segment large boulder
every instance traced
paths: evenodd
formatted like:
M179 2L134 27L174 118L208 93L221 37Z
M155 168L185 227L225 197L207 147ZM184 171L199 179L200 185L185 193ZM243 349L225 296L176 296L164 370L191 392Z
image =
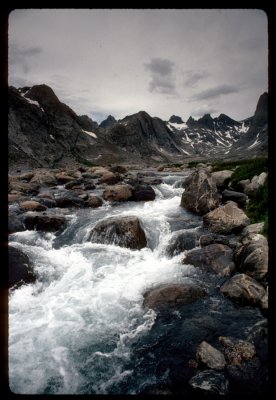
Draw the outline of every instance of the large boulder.
M120 176L119 175L109 171L104 174L103 174L99 180L100 183L104 183L109 185L113 185L119 182L120 178Z
M123 184L111 186L105 189L102 196L104 200L113 202L118 201L120 201L118 202L130 200L132 196L132 188L128 185Z
M118 246L125 247L133 249L140 249L147 246L147 242L146 237L144 231L141 226L138 218L134 216L120 216L116 217L111 217L102 221L98 222L91 232L89 239L92 242L106 244L113 244Z
M30 182L39 184L41 186L53 186L57 185L57 180L54 174L51 173L47 171L36 171L34 177L32 178Z
M236 274L222 285L220 289L221 293L228 298L239 304L244 305L259 305L262 299L265 294L265 290L263 286L254 279L250 277L245 274Z
M21 210L26 211L44 211L48 208L47 207L36 201L30 200L29 201L25 201L20 203L19 206Z
M235 270L235 266L233 260L232 261L233 252L231 248L225 245L221 244L212 244L201 248L197 248L188 252L186 256L182 262L186 264L190 264L195 266L208 272L214 273L220 276L228 276L232 274Z
M191 303L207 295L206 291L202 287L197 284L188 282L190 283L172 284L164 284L152 289L151 289L144 294L144 299L143 306L149 308L153 309L157 311L162 311L170 309L176 309L182 305Z
M11 234L16 232L20 232L25 230L26 229L24 224L22 216L17 214L16 212L9 210L8 215L8 233Z
M228 170L223 170L221 171L217 171L212 173L211 175L213 180L217 187L217 188L221 189L225 187L227 181L232 175L234 171Z
M240 207L244 207L245 206L248 199L248 196L245 194L241 192L232 191L232 190L225 189L222 193L222 200L225 204L228 201L233 201L237 203Z
M71 175L69 175L65 172L60 172L56 174L55 177L58 183L63 185L64 184L69 183L69 182L74 180L74 177Z
M147 185L136 185L133 190L133 200L136 201L152 201L155 199L156 195L154 190L151 186Z
M23 284L33 283L36 279L36 275L35 275L30 263L28 256L18 249L12 246L8 246L8 254L9 276L9 286L10 288L15 286L18 287Z
M247 226L242 230L241 235L244 236L248 235L249 234L254 234L261 233L263 230L264 226L264 222L258 222L260 223L251 224Z
M235 249L239 243L239 238L236 236L223 235L212 233L208 233L200 236L199 241L201 247L203 247L207 246L211 244L222 244L227 246L233 249Z
M268 244L267 240L263 235L259 234L247 234L242 240L242 245L236 250L235 255L235 262L238 269L248 275L257 280L261 280L267 275L268 269Z
M190 379L189 383L195 390L197 392L204 395L209 395L207 394L214 395L224 395L228 393L228 389L229 385L228 381L223 374L215 371L209 370L198 372L198 373Z
M242 210L238 207L236 203L229 201L224 206L216 208L216 209L203 216L203 226L208 229L212 232L222 234L238 233L247 225L249 224L250 220Z
M240 365L244 361L250 360L254 357L256 353L256 349L253 344L243 340L231 337L227 337L221 336L219 338L220 343L223 345L224 349L223 351L226 358L228 364L235 365Z
M219 206L219 197L217 191L216 185L212 180L210 173L202 169L194 171L191 175L189 175L185 182L185 189L182 195L181 202L181 206L192 212L202 215L207 213L215 208Z
M202 341L199 345L196 352L196 358L198 362L209 368L219 370L224 369L226 362L224 355L218 350L205 341Z
M64 216L59 216L50 214L42 213L38 213L32 212L34 213L27 213L25 216L24 222L27 230L34 230L51 232L55 232L65 227L65 220Z
M196 247L196 246L198 242L198 238L199 234L194 230L181 230L183 231L178 231L173 234L168 245L166 250L167 252L170 256L174 256L183 252L186 250L190 250Z

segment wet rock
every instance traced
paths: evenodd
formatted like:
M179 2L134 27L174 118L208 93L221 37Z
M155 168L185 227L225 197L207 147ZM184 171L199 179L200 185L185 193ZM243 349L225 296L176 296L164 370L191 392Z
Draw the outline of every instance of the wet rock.
M9 234L11 234L17 232L21 232L25 230L26 229L24 224L22 216L16 214L18 213L14 212L13 212L9 210L8 215L8 230Z
M228 190L226 188L222 193L222 202L225 203L228 201L233 201L237 203L240 207L244 207L245 206L248 199L248 196L245 194L240 192Z
M28 256L18 249L12 246L8 246L8 253L9 275L9 288L14 287L14 286L18 287L23 284L33 283L36 279L36 275L35 275L30 263Z
M83 186L84 188L84 190L94 190L96 187L94 183L92 182L85 182Z
M144 179L140 182L144 185L152 185L152 186L161 184L163 182L162 179L153 177L151 178L152 177L148 177L146 178L142 178Z
M42 213L27 213L25 216L24 222L27 229L32 230L44 231L51 232L55 232L61 229L65 226L65 218L62 216L58 216L50 214Z
M196 356L197 361L202 364L209 368L213 369L220 370L224 368L226 364L226 361L224 355L218 350L205 341L202 341L198 347L197 349Z
M201 169L195 171L190 175L188 177L185 182L185 189L182 195L181 202L181 206L192 212L202 215L207 213L214 208L218 207L219 203L219 199L216 186L212 180L210 173Z
M155 288L151 289L144 294L144 299L143 306L149 308L159 311L167 310L172 308L175 309L184 304L188 304L193 302L207 295L207 291L200 286L194 283L184 283L180 284L167 284L161 285Z
M102 175L99 181L100 183L104 183L109 185L113 185L119 182L120 178L117 174L115 174L112 172L109 171Z
M256 357L251 360L242 363L238 365L233 365L231 364L226 366L226 371L232 386L239 395L244 395L247 397L253 396L253 398L262 398L265 392L268 372L267 371L267 366L261 363L259 359Z
M209 370L199 372L194 376L190 379L189 384L200 393L205 394L215 394L224 395L228 393L228 389L229 385L228 381L223 374L215 371Z
M199 234L193 230L189 231L190 230L184 230L180 232L179 231L174 233L168 245L166 250L169 255L172 256L179 254L184 251L187 250L193 249L197 244L198 240L198 236Z
M8 194L8 203L12 203L25 201L28 198L24 196L20 193L15 193L13 194Z
M236 247L238 243L238 239L235 237L231 237L223 235L216 234L212 233L214 234L205 234L200 236L199 241L201 247L204 247L213 244L222 244L227 246L231 248L235 248Z
M55 208L57 205L55 200L54 199L46 198L38 198L39 203L43 205L48 208Z
M18 177L18 179L22 180L29 181L34 177L34 173L32 172L27 172L20 174Z
M218 171L214 172L211 174L213 182L216 184L217 188L221 189L225 187L226 185L227 180L232 176L233 172L234 171L228 170L224 170L222 171Z
M232 300L237 303L243 305L258 305L265 294L265 290L263 286L255 280L245 274L237 274L232 277L221 286L220 290L224 295Z
M242 244L235 253L235 262L237 267L240 271L245 273L253 278L257 280L261 280L267 275L268 269L268 244L267 240L263 235L257 234L247 234L242 240Z
M86 204L88 207L97 208L101 206L102 206L103 202L102 199L97 196L89 196L86 202Z
M73 192L68 191L68 192L63 193L58 195L55 199L57 206L58 207L62 208L73 207L83 207L84 205L84 200L83 200L80 198Z
M266 318L260 321L259 321L252 326L249 330L246 338L248 342L250 342L257 346L262 342L268 338L268 321Z
M131 199L132 195L132 190L130 186L129 185L125 185L121 184L123 185L117 185L111 186L104 190L103 194L103 198L104 200L113 202L118 201L126 201Z
M92 242L96 243L113 244L118 246L125 247L133 249L140 249L147 246L147 242L146 237L144 231L141 226L138 218L134 216L121 216L117 217L111 217L102 221L98 222L91 232L89 239Z
M203 216L203 226L208 229L212 232L222 234L238 233L247 225L249 224L250 220L242 210L241 210L234 202L230 201L223 206L216 209Z
M242 361L246 361L252 359L256 354L256 350L253 344L243 340L231 337L227 337L221 336L219 338L220 343L223 345L224 349L223 351L226 358L228 364L235 365L240 365Z
M155 198L156 197L155 192L151 186L147 185L136 185L133 190L133 200L136 201L153 201Z
M227 276L231 275L234 271L235 267L234 263L232 259L233 252L231 248L225 245L221 244L212 244L202 248L191 250L182 261L184 263L193 265L208 272L215 273L220 276Z
M267 286L266 291L263 297L261 298L260 303L260 309L263 315L267 317L268 317L268 306L269 308L268 299L268 288Z
M48 208L47 207L43 205L36 201L30 200L29 201L25 201L20 203L19 206L21 210L26 211L44 211Z

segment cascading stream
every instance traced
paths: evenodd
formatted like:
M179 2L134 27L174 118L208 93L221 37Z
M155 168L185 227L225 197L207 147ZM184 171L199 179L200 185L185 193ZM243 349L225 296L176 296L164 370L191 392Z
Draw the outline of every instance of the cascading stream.
M9 309L9 365L11 390L16 393L112 393L118 382L126 380L132 374L131 363L131 344L149 331L154 323L156 314L153 310L145 310L142 306L144 292L151 287L163 282L176 282L194 273L194 268L180 263L178 256L169 259L164 250L172 233L169 220L186 213L179 205L183 189L172 185L182 177L176 176L163 177L165 182L155 188L157 196L155 201L143 203L125 203L113 207L106 205L101 209L96 210L84 209L71 213L69 227L57 238L54 234L29 231L16 233L11 236L11 243L25 252L33 263L39 279L34 285L25 285L10 294ZM146 233L148 244L147 248L135 251L112 245L90 243L87 239L89 232L98 220L113 215L134 215L138 216ZM129 392L136 393L138 388L132 387Z

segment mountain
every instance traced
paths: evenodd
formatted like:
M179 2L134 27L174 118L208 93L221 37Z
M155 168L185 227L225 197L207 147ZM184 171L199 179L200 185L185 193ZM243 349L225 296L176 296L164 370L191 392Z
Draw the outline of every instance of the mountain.
M10 167L29 166L56 167L77 162L97 164L124 163L149 164L163 162L183 162L196 158L228 158L256 156L267 153L267 108L268 96L265 92L259 99L254 116L238 122L223 114L213 119L209 113L196 120L190 116L186 123L180 117L173 115L167 122L157 117L151 117L147 112L143 111L127 116L121 120L117 121L111 115L99 125L89 117L85 115L78 116L70 107L60 101L52 89L46 85L37 85L17 89L13 87L9 87L9 113L8 117L9 161Z
M102 128L107 128L112 126L117 122L115 118L113 116L109 115L104 121L103 120L99 126Z

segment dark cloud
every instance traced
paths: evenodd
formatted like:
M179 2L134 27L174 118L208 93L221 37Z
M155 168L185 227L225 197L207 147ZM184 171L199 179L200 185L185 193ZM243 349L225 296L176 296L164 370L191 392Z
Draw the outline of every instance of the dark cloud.
M206 70L190 70L185 72L186 78L184 84L185 86L192 87L196 86L196 85L198 82L199 81L206 78L210 76L210 73Z
M218 97L222 95L225 95L239 92L239 88L233 85L228 85L224 84L203 91L197 94L193 95L190 99L190 100L195 101L208 99Z
M145 68L149 70L151 74L151 80L149 83L149 91L154 92L172 95L176 94L175 80L175 76L173 75L173 71L175 64L171 60L158 58L152 58L149 64L145 64Z

